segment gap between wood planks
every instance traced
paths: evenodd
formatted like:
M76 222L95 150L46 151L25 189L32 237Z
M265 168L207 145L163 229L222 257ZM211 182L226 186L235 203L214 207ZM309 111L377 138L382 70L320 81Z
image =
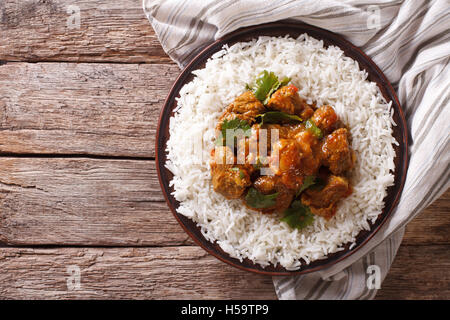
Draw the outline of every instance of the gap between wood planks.
M142 61L138 62L116 61L108 61L84 60L80 62L76 62L72 60L58 60L42 59L34 61L26 60L16 60L13 59L9 60L0 60L0 67L6 65L16 63L38 64L39 63L70 63L77 64L75 63L92 64L103 64L108 65L112 64L123 65L157 65L161 64L172 65L178 67L176 63L172 59L167 60L163 60L157 61L159 60ZM181 73L181 68L180 71Z
M126 160L147 161L154 161L155 157L123 156L102 155L90 154L48 154L42 153L38 154L30 153L10 153L0 152L0 157L23 158L55 158L78 159L76 158L83 159L94 159L117 160Z

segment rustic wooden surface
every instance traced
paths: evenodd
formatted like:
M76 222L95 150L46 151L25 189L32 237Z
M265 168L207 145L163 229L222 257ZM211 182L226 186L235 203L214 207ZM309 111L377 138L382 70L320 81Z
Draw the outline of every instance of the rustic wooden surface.
M277 299L270 277L251 274L231 267L208 255L191 241L172 216L163 199L157 180L154 159L154 140L157 118L165 97L180 70L164 53L142 11L141 0L108 1L36 0L2 0L0 7L0 299L30 298L63 299L117 298L156 299ZM450 299L450 241L449 230L450 192L448 191L407 226L404 240L391 270L377 295L377 299ZM71 4L80 7L80 29L67 28L68 8ZM80 287L70 287L71 271L74 266L80 270Z

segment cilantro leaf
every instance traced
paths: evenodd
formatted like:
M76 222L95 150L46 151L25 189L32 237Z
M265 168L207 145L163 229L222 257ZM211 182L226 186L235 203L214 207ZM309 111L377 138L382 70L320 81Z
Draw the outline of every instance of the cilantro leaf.
M250 125L246 120L242 120L238 118L234 118L236 119L228 120L224 120L222 124L222 130L221 130L223 135L226 136L227 129L228 130L236 130L234 131L241 129L244 131L245 136L249 137L251 133L251 129Z
M276 199L278 195L278 193L268 194L270 195L265 195L260 192L256 189L252 187L253 188L250 188L246 196L245 197L246 204L251 207L257 209L262 209L269 208L275 205L276 203Z
M246 89L250 90L254 93L255 97L266 105L272 94L282 86L286 85L291 79L287 77L283 78L281 82L275 74L266 70L262 71L257 79L254 86L246 85Z
M317 179L316 178L315 176L306 176L304 179L303 184L299 190L297 191L296 196L297 197L305 190L315 184Z
M280 88L287 85L291 80L292 79L288 77L284 77L280 83L279 88Z
M256 79L256 87L254 91L256 98L262 101L266 100L267 97L272 90L273 92L273 88L279 85L279 81L277 76L272 72L267 72L269 71L265 70L260 74L260 77Z
M247 121L237 118L234 119L230 120L225 119L222 124L221 133L216 141L216 145L225 146L227 141L227 133L231 134L235 139L240 137L239 130L243 130L243 137L250 137L251 133L251 129L250 125Z
M290 82L291 79L287 77L285 77L281 82L278 80L277 80L278 82L273 86L272 87L268 94L267 94L266 98L263 102L264 105L266 105L274 92L278 90L280 88L286 85Z
M300 200L296 200L292 202L290 207L284 211L284 217L280 220L286 223L292 228L296 228L300 230L312 224L314 220L314 216L311 212L309 207L302 204Z
M302 119L300 117L283 112L277 111L270 111L265 113L264 113L257 116L257 118L261 119L261 125L265 124L276 123L302 122Z

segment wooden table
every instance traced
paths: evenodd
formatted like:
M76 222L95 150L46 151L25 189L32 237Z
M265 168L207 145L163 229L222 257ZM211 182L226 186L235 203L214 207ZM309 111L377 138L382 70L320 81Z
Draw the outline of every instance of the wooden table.
M155 132L160 109L171 85L180 71L164 52L143 13L140 0L37 1L1 0L0 8L0 298L53 299L58 298L134 298L169 299L173 298L276 299L271 278L237 270L219 261L194 244L177 223L165 204L157 179L155 168ZM408 226L404 240L391 271L378 294L377 298L450 298L449 254L450 196L448 191ZM73 8L75 4L80 10L79 28L73 28ZM80 285L73 285L74 277L81 280Z

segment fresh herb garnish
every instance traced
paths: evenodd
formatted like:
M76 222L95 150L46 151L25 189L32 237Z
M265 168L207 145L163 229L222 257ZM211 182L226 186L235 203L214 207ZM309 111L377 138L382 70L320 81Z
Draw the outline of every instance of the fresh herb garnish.
M264 113L257 116L257 120L262 122L260 122L261 125L265 124L284 123L297 122L301 122L302 120L300 117L283 112L277 111L270 111L265 113Z
M286 85L290 82L290 78L286 77L280 81L276 75L272 72L267 72L269 71L265 70L260 73L253 86L246 85L247 90L251 90L254 93L255 97L266 105L272 94L282 86Z
M291 80L292 79L288 77L284 77L280 83L279 88L287 85Z
M279 193L275 193L267 195L262 194L261 192L256 189L252 187L253 188L250 188L245 198L247 205L253 208L258 209L262 209L269 208L275 205L276 203L276 199Z
M283 78L281 81L281 83L277 78L278 82L278 83L273 86L272 87L268 94L267 94L266 98L263 102L264 105L266 105L274 92L278 90L280 88L286 85L290 82L291 79L287 77Z
M311 189L317 191L319 191L323 189L326 185L326 181L323 179L319 177L315 176L306 176L304 180L303 184L300 189L296 192L296 197L298 197L303 191L307 189Z
M297 191L296 196L297 197L305 190L315 184L317 180L315 176L306 176L304 179L303 184L299 190Z
M227 141L227 133L232 135L235 139L231 140L234 145L234 140L242 135L244 137L250 137L251 133L251 127L247 121L236 118L235 119L229 120L225 119L222 124L221 131L220 135L216 141L216 145L225 146ZM240 132L238 131L243 130Z
M309 119L305 121L305 127L315 136L319 139L321 139L323 136L322 130L316 126L316 124L311 120Z
M314 220L314 216L311 212L309 207L302 204L300 200L296 200L291 203L291 206L283 212L284 216L281 221L285 222L292 228L302 229L312 224Z

